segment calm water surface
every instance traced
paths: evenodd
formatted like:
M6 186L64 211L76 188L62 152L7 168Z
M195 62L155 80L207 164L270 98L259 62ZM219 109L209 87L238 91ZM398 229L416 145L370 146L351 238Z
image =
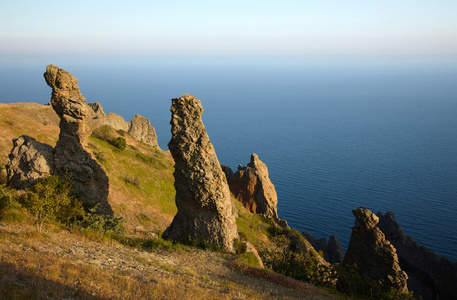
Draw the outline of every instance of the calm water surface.
M197 63L155 62L131 64L117 63L67 63L52 61L78 78L82 94L91 102L101 102L106 112L116 112L129 121L135 113L149 117L157 132L161 148L166 149L170 136L170 99L188 93L200 99L205 109L203 120L220 161L235 169L239 164L246 165L252 152L268 165L271 179L277 190L279 216L299 231L308 231L318 238L335 234L346 248L354 221L351 211L361 205L375 212L394 211L396 219L404 231L418 242L432 249L438 254L457 260L457 114L457 68L443 65L374 64L250 63ZM42 77L47 62L15 65L3 62L0 71L0 102L32 101L44 104L49 101L51 91Z

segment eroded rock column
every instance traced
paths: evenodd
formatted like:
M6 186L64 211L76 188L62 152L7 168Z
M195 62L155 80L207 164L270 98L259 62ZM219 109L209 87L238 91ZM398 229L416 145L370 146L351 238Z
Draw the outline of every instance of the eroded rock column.
M79 81L68 72L53 65L48 65L44 76L47 83L52 89L51 105L60 118L60 130L59 139L56 145L54 159L55 171L59 177L65 177L68 173L73 178L73 192L78 198L91 207L98 205L98 212L111 215L112 211L107 200L109 189L109 181L105 172L92 156L86 146L87 139L90 134L90 131L87 126L87 120L88 112L85 103L86 99L81 94L77 82Z
M236 222L233 214L229 188L214 149L210 141L201 118L204 109L199 100L191 96L184 96L180 98L172 99L171 113L172 137L168 145L175 162L175 169L174 173L176 194L176 203L178 211L171 224L164 233L164 237L173 240L178 240L189 237L196 239L201 242L217 245L229 251L233 251L233 240L238 237Z
M379 281L387 288L393 288L398 289L404 292L408 292L407 285L407 281L408 277L405 272L401 270L396 252L396 250L389 241L386 240L384 234L376 226L380 219L368 209L361 207L352 211L356 218L356 223L353 229L348 248L343 261L343 265L350 265L357 264L360 273L366 275L374 280Z

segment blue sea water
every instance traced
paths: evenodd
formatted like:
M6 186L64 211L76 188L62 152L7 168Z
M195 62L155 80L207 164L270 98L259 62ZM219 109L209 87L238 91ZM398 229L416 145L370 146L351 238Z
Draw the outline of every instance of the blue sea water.
M279 216L287 220L290 226L300 231L306 231L318 238L336 235L346 249L354 221L351 211L363 205L375 212L394 211L396 219L406 234L411 236L419 243L430 248L438 255L457 260L457 123L457 65L371 62L345 62L341 63L286 60L258 61L254 59L213 61L165 58L131 62L111 60L72 61L59 58L55 60L22 63L0 60L0 102L32 101L44 104L49 101L51 91L42 77L46 64L55 63L77 77L83 95L91 102L100 102L106 112L116 112L129 121L135 114L140 114L150 119L158 134L160 147L165 150L170 137L170 99L188 93L200 99L205 109L203 120L220 161L235 170L239 164L247 165L251 153L257 153L260 159L268 165L271 180L277 189Z

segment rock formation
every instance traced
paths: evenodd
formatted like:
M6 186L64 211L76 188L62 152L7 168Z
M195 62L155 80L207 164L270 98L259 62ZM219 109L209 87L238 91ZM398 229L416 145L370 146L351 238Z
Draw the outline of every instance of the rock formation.
M408 274L408 286L418 298L420 296L424 299L455 299L457 294L457 264L444 257L439 258L429 249L416 243L411 237L406 236L394 218L394 212L388 212L384 215L378 211L377 215L380 220L378 226L385 235L387 240L391 242L396 249L401 268Z
M267 166L259 159L257 154L252 154L251 156L250 163L245 167L240 167L233 176L233 179L229 182L230 190L234 198L241 202L248 210L252 212L274 220L278 219L277 210L277 196L275 188L270 179Z
M129 127L128 131L132 137L147 144L156 148L159 148L157 141L157 136L154 127L150 123L149 119L146 118L139 115L135 115L132 120L129 124Z
M343 260L344 256L344 252L342 246L339 241L334 235L330 236L328 243L326 238L316 239L310 233L304 232L302 234L310 243L316 251L322 251L323 254L326 261L330 263L337 263L341 264Z
M126 122L122 116L112 113L105 114L100 103L88 103L89 110L89 123L91 128L96 128L105 125L109 126L116 130L122 130L129 133L134 139L145 143L155 148L159 148L157 136L154 127L150 123L149 119L136 114L130 122Z
M344 257L344 252L341 244L338 239L335 235L331 235L328 242L328 261L331 263L337 263L342 264Z
M380 281L385 288L394 288L407 293L407 280L408 276L401 270L395 249L390 242L386 240L384 235L376 225L380 219L369 210L361 207L352 211L356 218L356 223L353 229L348 248L343 263L345 265L351 265L356 264L360 273L366 275L376 281Z
M168 145L175 162L175 169L174 173L176 194L176 203L178 210L171 224L163 234L165 238L176 240L191 237L201 242L216 245L233 252L233 240L238 237L237 227L232 209L232 203L229 188L214 149L209 139L201 118L203 108L199 100L191 96L172 99L171 113L172 137Z
M9 161L6 166L7 176L7 180L10 185L18 189L26 189L30 188L37 183L38 180L45 177L51 176L54 168L54 149L49 145L38 142L34 138L27 136L20 136L20 137L13 139L13 148L9 156Z
M51 105L56 112L60 119L59 125L60 129L59 139L56 144L54 158L54 173L60 177L71 175L73 182L73 192L78 198L91 207L98 205L98 211L110 215L112 211L107 201L109 186L108 177L102 168L91 155L86 146L86 141L90 131L87 126L88 109L85 103L86 99L81 94L77 84L78 80L69 73L53 65L48 65L44 74L45 79L47 83L52 89Z

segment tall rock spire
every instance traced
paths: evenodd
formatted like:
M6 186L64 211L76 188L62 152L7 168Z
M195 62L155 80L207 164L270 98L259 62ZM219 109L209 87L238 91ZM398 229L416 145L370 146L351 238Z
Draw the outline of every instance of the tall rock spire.
M352 211L356 218L356 222L352 232L348 248L343 261L343 265L350 265L357 264L360 273L366 275L372 279L381 282L384 287L398 289L403 292L407 292L407 281L408 277L405 272L401 270L396 252L396 250L388 240L386 240L384 234L376 226L379 221L378 217L368 209L361 207Z
M53 65L48 65L44 74L45 79L47 83L52 89L51 105L60 118L60 130L59 139L56 145L54 158L55 170L56 175L63 177L68 174L72 177L73 183L73 191L77 197L90 206L98 206L99 213L111 214L112 210L107 201L109 189L109 181L105 172L92 156L86 146L87 139L90 134L87 124L88 111L85 103L86 99L81 94L77 84L78 80L70 73Z
M164 233L165 238L175 240L190 237L202 242L216 245L233 252L233 240L238 237L236 222L232 209L232 203L229 188L214 149L211 143L201 118L204 109L199 100L192 96L187 95L179 98L172 99L171 113L172 137L168 145L175 162L175 169L174 173L176 194L176 203L178 211L171 224Z

